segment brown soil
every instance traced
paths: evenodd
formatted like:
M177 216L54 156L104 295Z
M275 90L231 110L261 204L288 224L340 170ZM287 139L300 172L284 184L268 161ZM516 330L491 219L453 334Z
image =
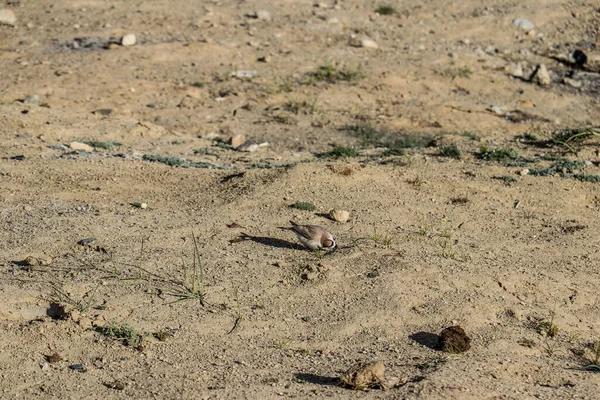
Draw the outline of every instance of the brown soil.
M599 375L583 368L594 360L593 343L599 340L600 184L588 177L600 175L596 137L587 138L573 155L565 146L548 146L547 137L560 129L600 125L599 74L568 59L573 50L598 54L600 12L593 2L552 0L543 2L426 1L397 4L394 16L375 14L379 2L347 0L316 7L312 1L63 1L1 1L0 7L15 10L16 26L0 25L0 330L0 398L16 398L297 398L526 399L598 398ZM381 359L388 378L407 382L384 391L353 392L336 380L350 365ZM287 221L326 226L336 236L338 250L316 254L299 248ZM469 333L471 350L456 356L438 351L433 332L458 323ZM267 145L254 152L235 151L225 144L235 134ZM551 74L549 87L529 82L529 75L543 62ZM72 142L121 142L121 147L73 150L66 146ZM359 155L340 159L320 156L335 146L354 146ZM331 208L350 211L350 221L338 224L327 216ZM513 148L522 158L498 161L496 148ZM202 266L204 287L191 285L194 260ZM513 26L514 18L526 18L536 25L532 33ZM385 152L395 143L418 140L420 147ZM125 33L136 33L137 44L126 48L118 44ZM316 212L290 208L295 202L312 202ZM379 48L355 47L355 42L368 36ZM579 163L554 164L560 156ZM205 291L202 303L189 292ZM525 76L512 77L519 62ZM546 176L539 169L555 165ZM270 18L255 18L264 9ZM244 71L258 71L248 80Z

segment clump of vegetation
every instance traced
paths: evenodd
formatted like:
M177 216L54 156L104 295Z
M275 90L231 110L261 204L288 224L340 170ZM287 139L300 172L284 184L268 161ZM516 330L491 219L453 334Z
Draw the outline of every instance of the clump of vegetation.
M348 147L344 146L335 145L333 149L327 152L319 154L319 157L326 158L343 158L356 157L361 156L359 152L356 148L349 146Z
M540 334L548 337L553 338L557 336L559 330L558 326L554 322L555 314L553 311L550 315L550 320L540 319L537 320L537 325L538 323L537 329Z
M199 250L197 240L193 232L192 231L193 245L193 261L190 269L184 262L182 262L183 274L183 280L182 284L183 290L168 293L169 295L179 298L175 301L178 302L189 300L199 300L200 305L204 306L205 291L204 274L204 269L202 264Z
M197 168L220 169L234 169L230 166L225 166L212 164L203 162L195 162L184 159L179 157L169 156L152 155L146 154L141 158L146 161L162 163L171 166L177 166L185 168Z
M535 134L527 133L523 133L525 134L520 134L515 136L515 140L519 141L528 142L534 142L538 140L537 136L533 135Z
M571 177L580 181L583 182L600 183L600 175L582 174L573 174Z
M435 140L434 136L430 135L402 135L392 140L394 141L390 141L385 145L390 149L396 149L419 148L430 147L435 144Z
M315 211L318 209L317 208L313 203L309 202L297 202L293 204L292 203L291 207L297 209L307 211Z
M192 87L203 88L205 85L205 83L200 81L196 81L191 84Z
M443 157L446 157L456 159L461 159L462 155L460 151L456 145L454 144L450 144L452 145L444 146L440 147L439 155Z
M538 168L530 169L529 174L535 176L550 176L556 174L561 174L561 176L567 176L567 174L573 174L577 170L581 170L585 167L585 163L579 160L560 159L548 167L544 168ZM578 174L577 175L585 176L586 175Z
M501 162L511 160L516 160L520 158L519 154L513 149L509 148L500 148L490 149L485 145L480 148L478 158L488 161L499 161Z
M600 340L594 343L592 348L593 352L593 358L591 361L591 363L585 366L584 367L585 370L600 373Z
M135 348L140 347L144 339L149 334L137 332L139 331L125 323L119 324L113 321L111 323L102 327L97 327L96 330L106 336L114 339L121 340L124 345Z
M360 69L342 68L338 68L330 62L326 64L318 67L316 71L307 74L308 80L304 83L309 84L313 84L317 82L325 82L334 84L340 82L354 82L364 78L367 75Z
M589 127L580 127L582 128L567 129L563 129L553 133L548 141L552 144L565 146L570 152L574 153L578 152L577 151L576 147L584 143L588 139L594 136L600 136L600 132L593 128Z
M362 145L370 146L374 146L381 145L383 139L385 134L369 124L357 124L353 125L347 125L344 127L342 129L350 133L354 137L360 139Z
M316 103L317 99L316 98L311 102L304 100L302 101L290 100L285 104L285 108L289 111L296 115L297 115L301 112L304 114L314 114L316 109Z
M87 144L92 147L97 148L108 150L111 150L119 148L122 144L122 143L115 141L84 141L83 143Z
M506 175L499 178L507 184L514 183L518 182L518 180L515 176L507 175Z
M450 199L451 204L456 205L465 205L469 203L470 201L470 199L468 197L464 196L460 197L457 197Z
M440 74L444 77L448 77L452 79L453 80L457 78L462 78L469 79L472 74L472 73L471 69L467 66L463 67L448 67L442 70Z
M376 13L381 15L385 15L387 16L397 14L397 12L395 8L391 6L387 5L386 5L378 7L375 11Z

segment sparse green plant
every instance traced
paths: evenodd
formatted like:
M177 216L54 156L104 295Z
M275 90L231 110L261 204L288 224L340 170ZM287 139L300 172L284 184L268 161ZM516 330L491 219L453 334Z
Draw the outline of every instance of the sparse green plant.
M418 231L416 232L420 235L426 237L431 237L431 230L427 223L425 223L420 226Z
M499 161L516 160L520 158L519 154L513 149L509 148L501 148L489 149L486 145L482 145L479 152L478 157L483 160L490 161Z
M581 170L585 168L585 163L579 160L569 160L564 158L560 159L548 167L544 168L533 168L529 170L529 175L536 176L550 176L555 174L559 174L563 175L572 174L577 170Z
M435 143L435 137L431 135L424 134L422 135L401 135L387 142L386 145L389 149L398 149L417 148L432 147Z
M592 344L592 351L593 353L591 363L590 363L583 368L587 371L588 371L600 373L600 340L599 340Z
M456 159L461 159L461 153L457 146L454 144L450 144L452 145L444 146L440 147L439 154L440 156L445 157Z
M525 339L520 339L517 343L522 346L525 347L532 348L535 346L535 342L533 340L523 338Z
M335 145L333 149L327 152L319 154L319 157L324 158L335 158L333 159L342 158L356 157L360 156L360 152L356 148L349 146L343 146Z
M307 74L307 81L303 82L306 84L314 84L317 82L337 83L342 81L349 82L354 82L364 78L366 75L361 69L341 68L336 67L330 61L326 64L318 67L316 71Z
M106 150L113 150L118 148L123 145L122 144L122 143L115 141L84 141L83 143L87 144L95 148L100 148Z
M541 347L542 351L549 357L550 357L554 356L557 352L558 350L557 346L558 346L557 342L555 340L551 340L547 338L543 343Z
M305 100L301 101L290 100L285 104L285 108L289 111L297 115L301 112L305 114L315 114L317 98L315 98L311 103Z
M470 199L468 197L464 196L458 196L460 197L455 197L450 199L451 204L456 205L465 205L469 203L470 201Z
M206 84L205 83L200 81L195 81L197 82L194 82L190 85L193 87L201 88L205 87Z
M478 137L476 133L468 131L466 131L462 133L461 136L468 138L471 140L478 140Z
M316 205L310 202L297 202L293 204L292 203L291 207L297 209L305 211L316 211L317 209Z
M440 75L444 77L448 77L452 79L453 80L457 78L463 78L467 79L471 77L472 73L471 69L467 66L463 66L465 67L449 67L445 68L441 71Z
M234 324L232 328L228 333L228 334L232 334L240 328L242 320L244 316L244 315L241 311L241 309L239 299L239 293L237 288L235 291L236 311L233 315L234 319Z
M520 134L515 136L515 140L519 141L528 142L534 142L538 140L537 136L531 133L523 133L525 134Z
M183 277L182 286L183 290L176 291L168 293L168 294L177 298L176 302L179 302L189 300L197 300L204 307L205 293L204 271L197 240L193 232L192 231L193 247L193 255L191 268L188 267L184 260L182 260Z
M375 228L372 237L373 242L380 244L382 244L387 247L390 246L393 241L393 236L390 235L386 233L384 233L378 232Z
M417 177L407 180L408 183L417 188L418 188L422 187L425 183L425 181L419 176L415 176Z
M573 174L571 177L578 180L582 182L599 183L600 183L600 175L582 174Z
M550 312L550 319L548 320L542 319L538 319L537 324L538 322L538 332L544 336L548 337L553 338L557 336L559 330L558 326L554 323L555 315L555 311Z
M584 143L586 140L595 136L600 138L600 133L597 129L590 127L577 127L579 128L562 129L551 134L549 141L549 143L566 147L570 152L576 154L577 152L577 147Z
M509 184L518 182L518 179L514 176L508 175L504 175L506 176L501 176L500 178L505 184Z
M366 122L365 124L346 125L342 129L350 133L354 137L359 139L362 145L367 146L376 146L380 145L383 138L384 138L385 134Z
M202 162L197 162L189 161L179 157L170 156L166 156L152 155L147 154L143 155L142 159L146 161L162 163L171 166L177 166L185 168L196 168L219 169L228 169L226 170L234 169L234 167L213 164ZM224 146L220 146L217 142L217 146L222 147Z
M130 347L139 348L143 341L145 337L150 335L146 333L140 332L136 329L125 323L120 324L112 320L110 323L106 325L101 327L97 327L96 330L106 336L114 339L121 340L123 344Z
M395 8L391 6L387 5L382 5L384 6L380 6L374 11L378 14L387 16L397 14L397 12Z
M83 299L79 300L73 299L69 294L55 286L53 287L53 291L51 297L54 302L61 304L66 304L72 307L82 313L86 312L95 305L94 300L95 295L100 285L99 283L92 291L85 302Z

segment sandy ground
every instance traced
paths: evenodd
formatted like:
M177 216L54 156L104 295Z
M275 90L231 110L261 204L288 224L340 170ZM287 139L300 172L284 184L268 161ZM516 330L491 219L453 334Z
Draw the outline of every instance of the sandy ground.
M394 15L378 15L379 2L350 0L315 4L311 1L147 1L1 1L0 7L15 11L15 25L0 25L0 324L0 389L2 398L86 398L229 399L233 398L594 399L600 394L600 375L593 372L594 344L599 341L600 183L573 178L600 176L598 141L591 137L570 153L565 146L548 146L549 137L562 129L600 125L600 76L590 60L600 52L600 8L587 1L508 2L448 1L396 2ZM386 387L353 392L337 380L351 365L380 359L386 367ZM289 220L322 225L335 234L339 248L330 253L304 251L288 229ZM459 354L440 351L437 334L451 325L460 325L471 339L471 349ZM195 236L203 274L203 302L190 297ZM266 145L253 152L237 151L226 143L236 134ZM392 142L426 138L419 146L391 154ZM549 69L549 85L528 79L540 63ZM322 155L336 146L355 146L358 156ZM496 148L511 148L520 156L498 161L490 156ZM337 223L326 216L334 208L350 211L350 221ZM544 177L537 173L563 157L571 161ZM571 55L575 49L586 53L591 63L579 66ZM135 46L120 46L120 38L130 32L138 37ZM523 30L512 23L518 17L533 22L534 30ZM92 151L73 150L73 141L97 144ZM316 211L289 207L297 201L314 203ZM439 153L450 146L462 154L459 160ZM356 126L373 128L375 137L357 133ZM104 149L97 142L121 143ZM379 48L363 47L368 38Z

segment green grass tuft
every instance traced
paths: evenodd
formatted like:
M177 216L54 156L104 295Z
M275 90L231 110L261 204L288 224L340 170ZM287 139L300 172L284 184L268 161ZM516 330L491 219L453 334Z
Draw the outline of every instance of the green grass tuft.
M101 327L97 327L96 330L106 336L115 339L120 340L126 345L132 347L139 347L142 343L147 334L138 332L136 329L124 323L123 324L119 324L113 321L111 323L105 326Z
M123 145L122 144L122 143L115 141L84 141L83 143L87 144L92 147L97 148L108 150L113 150L118 148Z
M291 207L297 209L307 211L315 211L318 209L317 208L313 203L309 202L297 202L293 204L292 203Z
M447 157L457 159L461 159L461 153L457 146L454 144L446 146L444 146L440 147L439 155L443 157Z
M330 62L322 66L318 67L316 71L307 74L308 79L304 84L313 84L317 82L337 83L340 82L354 82L366 77L366 74L360 69L342 68L338 68Z
M347 125L344 127L342 129L350 133L354 137L360 139L362 145L369 146L374 146L381 145L381 142L384 137L384 133L378 130L370 124L357 124L353 125Z
M520 158L519 154L513 149L509 148L502 148L488 149L487 146L482 146L478 155L478 158L488 161L501 161L516 160Z
M356 148L352 147L348 147L335 145L333 149L328 152L322 153L318 156L324 158L343 158L356 157L361 156L359 152Z
M218 165L202 162L197 162L189 161L179 157L169 156L151 155L147 154L142 157L143 160L152 162L156 162L165 164L169 166L178 166L184 168L196 168L219 169L225 169L230 170L235 168L231 166Z
M579 160L560 159L548 167L544 168L538 168L530 169L529 174L535 176L550 176L556 174L572 174L576 170L581 170L585 167L585 163Z
M374 11L378 14L387 16L397 14L397 12L395 8L391 6L387 5L383 6L380 6Z

